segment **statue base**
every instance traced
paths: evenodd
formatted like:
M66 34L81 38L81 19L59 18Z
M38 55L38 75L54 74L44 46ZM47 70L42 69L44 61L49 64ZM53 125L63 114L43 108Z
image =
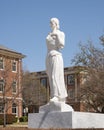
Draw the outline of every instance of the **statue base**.
M93 113L77 112L60 112L56 111L58 112L41 113L33 113L29 114L28 119L28 127L31 128L45 128L43 129L47 128L49 129L50 128L104 128L104 114Z
M44 112L46 113L54 111L64 112L69 111L74 111L72 107L64 102L60 102L56 101L58 102L49 102L49 103L45 105L40 107L39 109L39 113Z
M45 105L40 107L39 112L40 113L30 113L28 116L28 127L31 128L104 128L104 114L95 113L81 112L74 112L74 111L71 106L66 104L63 102L49 102L49 103Z

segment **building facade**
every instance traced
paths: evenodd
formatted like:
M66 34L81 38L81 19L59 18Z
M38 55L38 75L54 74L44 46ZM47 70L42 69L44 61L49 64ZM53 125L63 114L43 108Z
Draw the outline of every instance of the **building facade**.
M78 98L78 92L80 88L80 86L82 83L84 79L83 78L85 74L84 73L84 68L80 66L75 66L71 67L68 67L64 68L64 72L65 84L67 91L68 95L67 100L66 102L74 108L74 110L79 111L84 111L83 106L81 102ZM40 85L37 87L42 87L46 88L46 97L44 102L40 101L39 100L39 104L38 106L44 105L45 104L49 101L50 97L49 95L50 95L49 81L47 75L45 71L41 71L39 72L35 72L31 73L32 78L33 77L37 77L38 81L39 79ZM40 93L39 96L41 96L42 93ZM38 98L40 99L42 98Z
M17 117L21 117L22 115L22 98L21 87L22 65L22 60L25 56L22 54L10 49L0 45L0 113L11 114L13 114L17 116Z

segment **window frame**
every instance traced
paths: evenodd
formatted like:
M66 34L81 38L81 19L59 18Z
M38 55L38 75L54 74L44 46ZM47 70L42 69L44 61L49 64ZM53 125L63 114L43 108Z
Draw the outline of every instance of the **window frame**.
M4 107L2 103L0 103L0 114L4 113Z
M13 114L17 115L18 111L18 108L16 107L18 107L16 103L13 103L12 106L12 114ZM13 107L13 105L14 105L14 106Z
M40 81L41 86L46 87L47 87L47 78L45 77L43 78L41 78ZM43 82L42 83L42 81L43 81Z
M12 60L12 72L17 72L17 61L16 60ZM15 64L14 65L14 63L15 63ZM14 68L15 68L15 69L14 70Z
M0 57L0 70L4 70L4 58ZM2 59L2 63L1 61Z
M74 99L75 97L75 93L74 89L69 89L68 92L68 96L70 99Z
M12 83L12 89L12 93L15 94L17 93L17 81L14 80ZM13 91L14 90L13 86L14 88L14 82L15 84L15 91Z
M0 79L0 93L3 93L4 89L4 80L2 79Z
M67 77L67 85L73 85L71 86L75 85L75 74L68 74Z

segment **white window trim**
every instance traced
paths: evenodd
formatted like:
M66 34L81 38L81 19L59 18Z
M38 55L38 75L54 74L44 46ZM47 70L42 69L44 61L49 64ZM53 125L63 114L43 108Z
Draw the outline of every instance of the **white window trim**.
M3 104L2 106L0 103L0 114L4 113L3 112L2 110L4 110Z
M17 61L15 60L13 60L11 61L12 65L12 72L16 73L17 71ZM16 64L16 70L14 72L13 68L13 65L14 61Z
M0 68L0 70L4 70L4 58L2 57L0 57L0 60L3 60L3 68Z
M68 96L71 98L69 99L74 99L75 97L75 93L73 89L69 89L68 92Z
M0 93L3 93L4 89L4 84L3 87L3 91L0 91ZM3 81L5 80L1 79L0 80L4 80Z
M67 77L67 85L74 85L75 83L75 78L74 74L68 74ZM69 78L69 76L73 76L74 80L74 82L71 82L72 79Z
M13 92L13 88L12 88L12 94L16 94L17 93L17 81L14 80L13 82L16 82L16 92ZM12 86L13 87L13 86Z
M17 116L18 114L18 107L16 103L16 112L17 113L13 113L13 111L12 112L12 114L14 114ZM14 107L13 108L13 103L12 105L12 111L13 109Z

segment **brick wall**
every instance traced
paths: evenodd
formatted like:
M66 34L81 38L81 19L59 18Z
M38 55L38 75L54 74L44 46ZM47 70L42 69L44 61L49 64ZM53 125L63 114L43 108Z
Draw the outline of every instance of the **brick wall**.
M7 105L6 104L7 108L7 112L8 114L12 114L12 106L13 102L17 104L16 105L18 106L18 114L17 114L20 118L22 115L22 94L20 93L21 89L20 91L21 87L21 76L22 70L21 72L22 67L22 63L20 59L16 58L13 58L6 56L3 57L4 59L4 64L5 66L3 70L0 70L0 79L2 79L2 78L6 81L5 86L5 94ZM16 91L18 92L14 93L12 91L12 86L13 80L17 82L17 86L16 90L17 89ZM15 72L12 71L12 61L15 60L17 64L17 71ZM1 91L0 94L1 100L3 96L3 94ZM1 55L0 56L2 57Z

